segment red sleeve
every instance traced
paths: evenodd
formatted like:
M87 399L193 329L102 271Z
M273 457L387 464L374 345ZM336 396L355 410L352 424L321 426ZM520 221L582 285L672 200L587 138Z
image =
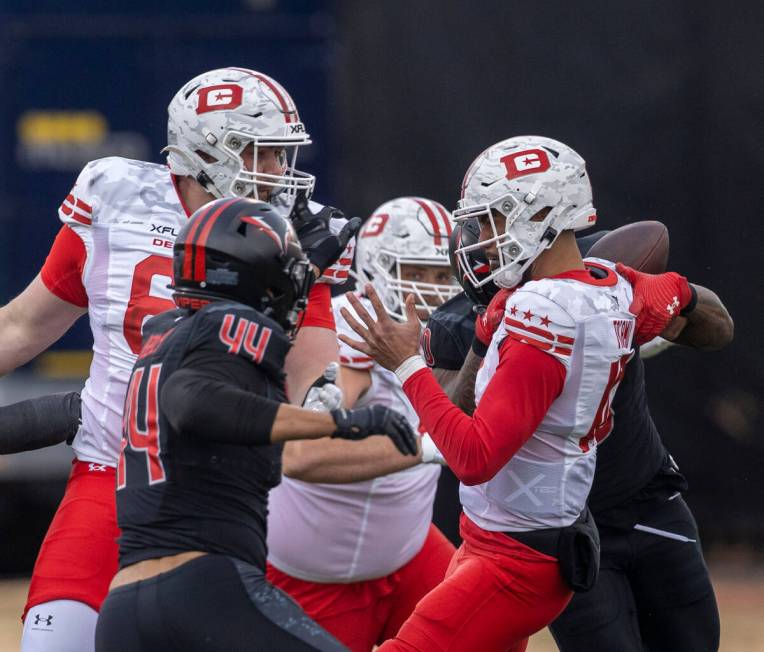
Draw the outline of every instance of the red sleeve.
M81 307L87 307L88 303L87 293L82 282L82 274L86 258L86 250L82 239L68 226L64 224L59 231L40 273L43 282L50 292L65 301Z
M332 309L331 300L331 290L330 286L324 283L315 283L311 289L308 296L308 304L301 324L302 328L308 326L336 330L336 326Z
M552 403L562 391L566 373L564 365L553 357L532 346L508 338L502 346L499 364L471 418L454 406L440 387L429 369L421 369L404 382L403 388L420 418L420 424L430 435L452 470L465 485L473 485L487 482L499 471L533 434Z

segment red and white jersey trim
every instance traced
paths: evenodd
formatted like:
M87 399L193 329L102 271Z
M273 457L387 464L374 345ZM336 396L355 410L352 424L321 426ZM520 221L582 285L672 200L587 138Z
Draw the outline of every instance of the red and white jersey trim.
M92 214L93 210L90 205L70 193L64 200L59 210L66 216L68 216L82 224L88 225L92 224Z

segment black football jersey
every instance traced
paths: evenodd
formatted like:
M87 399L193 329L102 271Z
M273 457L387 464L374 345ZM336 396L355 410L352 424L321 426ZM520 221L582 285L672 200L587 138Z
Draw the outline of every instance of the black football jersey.
M656 493L684 489L686 485L684 478L672 468L666 451L648 408L644 377L644 364L637 351L629 363L611 404L615 419L613 430L597 451L597 465L592 488L588 502L598 524L620 526L627 518L618 507L644 493L645 499ZM475 313L471 302L463 292L434 310L428 321L422 344L429 365L437 368L460 369L474 336ZM608 231L601 231L576 240L583 255Z
M117 515L122 534L119 540L120 568L147 559L194 550L230 555L264 568L266 551L267 492L281 480L281 445L247 446L222 443L214 439L214 430L222 426L211 418L209 438L193 437L174 429L162 408L162 387L170 376L179 369L203 370L209 377L279 402L286 402L283 365L290 343L279 325L251 308L237 303L214 302L193 313L183 310L168 311L148 321L144 329L143 346L129 381L123 420L122 452L117 469ZM225 414L227 405L214 406Z

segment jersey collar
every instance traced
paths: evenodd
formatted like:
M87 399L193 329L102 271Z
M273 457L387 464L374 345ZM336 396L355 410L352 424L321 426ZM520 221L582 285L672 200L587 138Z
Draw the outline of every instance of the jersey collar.
M569 279L574 280L595 286L614 286L617 282L617 276L613 270L601 264L589 261L585 261L585 265L587 269L581 270L570 270L551 277L559 279ZM588 270L595 268L605 273L604 278L597 278Z

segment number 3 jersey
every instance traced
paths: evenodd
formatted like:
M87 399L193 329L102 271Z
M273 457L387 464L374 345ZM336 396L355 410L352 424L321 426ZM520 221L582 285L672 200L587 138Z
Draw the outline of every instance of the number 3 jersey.
M72 445L78 459L115 466L119 453L119 436L127 381L140 346L142 326L150 317L175 307L168 286L172 279L172 255L175 238L190 213L182 205L175 181L167 166L112 156L91 162L82 170L73 188L59 209L59 216L64 225L40 275L48 289L62 299L87 308L93 337L93 359L82 395L82 425ZM348 256L344 253L340 263L329 269L323 282L343 282L348 270L341 264ZM332 227L338 231L344 222L338 220ZM311 211L321 207L312 203Z
M192 313L180 309L163 313L146 323L144 345L132 372L126 396L121 455L117 469L117 521L122 533L119 542L121 567L147 559L195 550L231 555L264 568L268 491L280 481L282 445L233 443L233 431L222 429L242 418L240 397L250 393L272 400L272 421L279 403L285 402L283 362L290 345L280 326L259 312L239 303L217 302ZM197 410L185 401L212 401L212 412L219 418L187 416L212 413L208 409Z
M519 531L567 526L572 523L583 510L594 476L597 445L612 429L613 417L610 404L631 354L634 317L628 311L632 296L631 285L613 271L611 262L587 258L587 271L573 271L558 276L525 283L507 301L504 319L495 333L476 381L475 397L478 404L499 363L501 345L507 337L534 346L552 356L564 366L566 373L562 391L554 401L531 437L490 481L474 486L461 485L460 496L466 515L481 528L491 531Z

